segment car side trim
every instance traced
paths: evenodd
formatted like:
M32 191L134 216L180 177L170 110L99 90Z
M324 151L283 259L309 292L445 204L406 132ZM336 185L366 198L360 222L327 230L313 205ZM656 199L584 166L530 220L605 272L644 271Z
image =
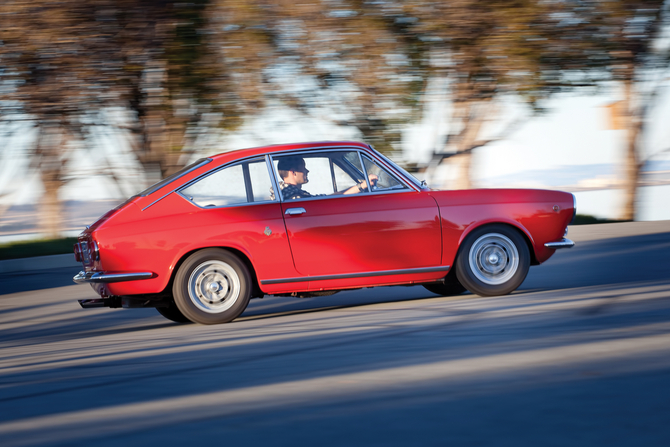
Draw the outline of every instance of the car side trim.
M408 269L358 273L315 276L266 280L261 280L261 285L270 285L277 284L316 281L344 279L365 277L386 276L408 274L443 272L446 274L450 268L450 266L438 266L440 267L435 267Z
M544 244L545 247L554 249L569 248L573 247L575 244L572 240L565 238L564 237L561 241L555 242L549 242Z
M110 283L148 279L154 277L153 272L140 272L120 273L88 272L82 271L73 277L73 281L77 283Z

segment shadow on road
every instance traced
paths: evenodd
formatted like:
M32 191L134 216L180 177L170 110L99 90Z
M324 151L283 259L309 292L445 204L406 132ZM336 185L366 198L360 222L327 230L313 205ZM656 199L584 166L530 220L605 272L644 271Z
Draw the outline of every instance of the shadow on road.
M65 268L5 273L0 274L0 295L51 288L67 286L74 284L73 277L81 270L76 268L68 267Z
M420 287L371 289L306 300L271 297L253 302L241 318L230 324L215 326L179 325L166 321L153 309L78 309L75 297L66 295L81 286L54 291L53 301L43 292L0 298L0 337L3 354L0 358L0 439L44 445L94 439L96 445L144 445L161 441L167 445L218 439L246 445L311 445L317 437L321 445L410 445L420 439L420 445L625 445L633 438L637 446L669 445L670 435L666 429L670 340L670 280L666 254L670 245L670 233L581 242L575 249L561 251L544 266L534 267L520 290L507 297L481 298L470 294L451 298L437 297Z
M531 268L528 276L521 289L542 290L629 283L643 281L662 281L670 278L670 232L633 236L579 242L573 249L560 250L544 264Z

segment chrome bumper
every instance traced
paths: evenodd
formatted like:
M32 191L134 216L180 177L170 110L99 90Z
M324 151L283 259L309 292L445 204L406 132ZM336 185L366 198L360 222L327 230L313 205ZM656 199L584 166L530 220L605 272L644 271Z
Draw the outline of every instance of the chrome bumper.
M153 277L153 273L149 272L118 273L94 272L86 272L82 271L73 277L73 281L77 283L109 283L129 281L149 279Z
M545 247L554 249L569 248L573 247L575 244L572 240L565 238L564 237L561 241L555 242L549 242L544 244Z

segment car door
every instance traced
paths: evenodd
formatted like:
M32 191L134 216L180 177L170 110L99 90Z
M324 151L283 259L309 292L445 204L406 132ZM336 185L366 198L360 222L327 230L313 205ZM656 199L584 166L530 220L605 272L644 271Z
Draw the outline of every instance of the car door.
M439 266L441 261L441 235L437 204L428 193L415 190L377 162L368 157L363 160L357 150L313 152L302 155L311 180L301 188L319 196L285 200L281 203L291 250L296 270L304 276L355 275L383 271L400 271ZM370 175L376 176L378 181L363 189L357 187ZM281 157L274 157L276 167ZM376 173L365 174L374 169Z

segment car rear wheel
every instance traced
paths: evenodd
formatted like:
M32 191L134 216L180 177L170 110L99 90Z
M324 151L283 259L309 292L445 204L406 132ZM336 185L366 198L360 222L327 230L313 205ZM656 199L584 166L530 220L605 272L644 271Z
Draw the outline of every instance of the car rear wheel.
M460 283L473 293L483 296L490 296L505 295L510 293L521 285L527 275L530 264L530 255L528 247L522 235L514 228L503 225L489 225L475 230L467 236L461 247L456 262L456 274Z
M250 298L251 290L251 277L247 268L234 254L222 249L206 249L196 252L187 258L177 272L173 287L173 294L176 305L183 315L193 322L201 324L216 324L230 322L241 314L247 306Z

